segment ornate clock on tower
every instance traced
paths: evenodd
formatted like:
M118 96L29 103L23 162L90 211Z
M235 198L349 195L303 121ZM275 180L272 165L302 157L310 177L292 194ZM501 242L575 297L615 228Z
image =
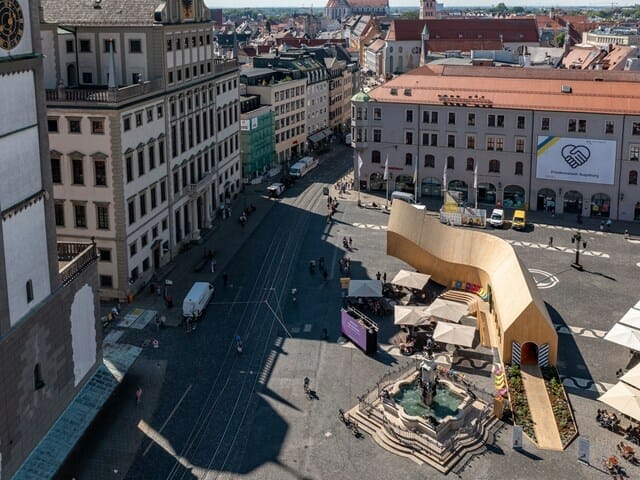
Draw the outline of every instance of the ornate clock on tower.
M19 44L23 36L24 30L24 18L21 6L17 0L0 0L0 49L7 50L12 50Z
M194 9L193 0L181 0L182 12L182 18L184 19L188 19L190 20L194 18Z

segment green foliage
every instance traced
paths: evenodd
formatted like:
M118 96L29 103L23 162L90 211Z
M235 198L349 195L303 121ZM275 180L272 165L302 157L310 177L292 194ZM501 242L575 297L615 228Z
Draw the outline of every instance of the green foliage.
M565 42L566 36L566 32L559 32L555 37L553 42L556 47L563 47Z
M414 20L419 18L419 12L417 11L407 11L401 14L401 19L412 20Z

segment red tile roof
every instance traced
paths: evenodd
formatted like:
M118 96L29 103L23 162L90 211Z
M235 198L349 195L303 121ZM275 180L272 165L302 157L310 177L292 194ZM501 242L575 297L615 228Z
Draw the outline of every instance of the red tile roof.
M640 72L608 72L588 70L554 70L531 68L449 66L440 65L426 65L400 76L368 92L373 102L443 105L446 100L450 105L461 104L470 105L484 103L494 108L523 109L549 111L608 113L639 115L640 110ZM562 93L563 86L571 87L571 93ZM411 90L410 96L404 94L405 88Z
M495 39L502 37L502 42L521 42L525 43L538 42L538 30L535 18L500 19L490 18L464 18L462 19L438 19L416 20L394 20L391 25L386 40L391 41L403 41L420 40L423 29L426 23L430 39Z
M472 50L501 50L503 46L499 39L456 39L452 40L446 39L435 39L433 40L427 40L425 43L428 51L434 53L439 53L454 50L459 50L462 52L469 52Z
M388 8L389 4L388 0L346 0L352 8L365 8L369 7L374 8Z

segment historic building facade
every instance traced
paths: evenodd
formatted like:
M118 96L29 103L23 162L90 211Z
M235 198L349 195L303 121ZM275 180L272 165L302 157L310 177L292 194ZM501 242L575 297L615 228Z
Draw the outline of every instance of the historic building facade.
M640 189L638 185L640 150L640 117L637 106L630 100L639 88L637 74L626 72L610 72L438 66L425 66L398 77L366 94L360 93L352 100L352 121L353 145L364 162L360 172L360 185L363 190L385 190L387 180L390 190L414 191L417 185L418 196L440 198L444 190L456 192L461 200L485 205L544 210L640 222ZM389 176L383 179L387 158Z

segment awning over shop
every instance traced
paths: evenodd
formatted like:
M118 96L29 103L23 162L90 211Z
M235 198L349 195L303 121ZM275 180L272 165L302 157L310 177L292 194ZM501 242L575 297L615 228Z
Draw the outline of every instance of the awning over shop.
M326 128L309 136L308 139L312 142L317 143L329 137L333 134L332 130L328 128Z
M640 351L640 331L617 322L605 336L604 339L609 341L626 347L636 351Z
M416 272L412 272L407 270L400 270L390 283L412 289L416 289L420 290L424 288L427 284L431 276L429 275Z
M124 344L105 344L103 348L103 362L97 369L42 439L13 477L13 480L52 479L69 455L101 409L117 387L122 381L126 373L142 351L140 347Z
M461 319L468 314L468 305L463 303L438 298L429 306L429 315L434 318L451 322L460 323Z
M476 329L473 327L455 324L448 322L438 322L433 334L433 339L439 342L468 347L472 347L475 341Z
M640 420L640 390L629 385L623 382L619 382L601 396L600 395L599 400L622 413L636 420Z
M382 285L380 281L374 280L351 280L349 283L348 297L363 297L367 298L376 297L382 297Z
M429 307L409 306L402 306L396 305L394 308L394 325L420 326L429 323Z

